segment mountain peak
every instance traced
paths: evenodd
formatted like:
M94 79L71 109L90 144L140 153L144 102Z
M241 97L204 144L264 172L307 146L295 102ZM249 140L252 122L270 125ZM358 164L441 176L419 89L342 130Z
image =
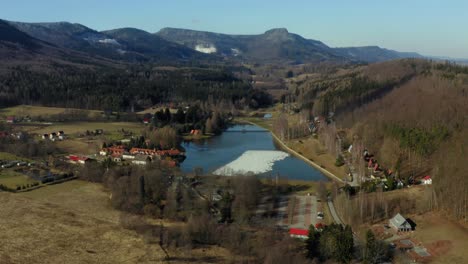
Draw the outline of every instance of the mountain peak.
M265 32L265 34L270 35L272 34L277 35L285 35L289 34L288 30L285 28L274 28L272 29L271 29Z

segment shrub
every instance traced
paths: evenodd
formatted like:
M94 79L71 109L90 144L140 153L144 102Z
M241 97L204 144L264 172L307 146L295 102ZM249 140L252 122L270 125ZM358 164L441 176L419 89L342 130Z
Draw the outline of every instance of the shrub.
M335 162L335 166L340 167L344 165L345 164L344 159L342 155L338 155L338 157L337 157Z

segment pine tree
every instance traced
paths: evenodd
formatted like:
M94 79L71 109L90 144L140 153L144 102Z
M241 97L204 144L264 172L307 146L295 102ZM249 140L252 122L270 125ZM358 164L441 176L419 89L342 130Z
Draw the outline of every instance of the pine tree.
M308 258L314 258L319 256L319 238L320 234L316 231L313 225L310 225L309 229L308 238L306 241L307 255Z

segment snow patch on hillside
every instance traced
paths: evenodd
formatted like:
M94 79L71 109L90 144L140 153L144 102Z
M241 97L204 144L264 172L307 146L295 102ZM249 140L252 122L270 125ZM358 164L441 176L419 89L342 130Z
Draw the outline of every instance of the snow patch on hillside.
M231 48L232 55L234 56L238 56L242 53L241 52L239 49L235 48Z
M200 52L209 54L218 52L217 51L217 48L213 45L209 45L203 44L205 45L200 44L195 46L195 50Z
M100 43L107 44L116 45L120 45L120 43L114 39L99 39L98 42Z
M272 171L273 166L275 162L280 161L284 159L290 155L282 151L262 151L250 150L245 152L239 157L235 160L229 163L213 172L213 174L218 175L230 176L237 175L260 174Z

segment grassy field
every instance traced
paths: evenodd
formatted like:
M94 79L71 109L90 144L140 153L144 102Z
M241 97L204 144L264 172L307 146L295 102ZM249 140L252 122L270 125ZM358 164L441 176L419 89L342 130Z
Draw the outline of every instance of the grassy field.
M65 123L55 123L50 125L40 126L16 126L20 129L35 134L40 135L57 131L64 131L67 137L67 140L56 142L57 146L65 152L67 153L84 154L95 154L96 152L102 145L103 140L111 140L111 141L124 139L125 137L121 130L129 131L139 136L145 127L143 124L132 122L67 122ZM104 133L103 135L95 137L91 139L78 137L81 134L85 134L87 130L92 131L97 129L103 129Z
M426 214L414 216L410 218L417 224L416 230L412 236L419 241L435 255L431 263L450 264L448 263L459 264L468 263L468 231L467 227L454 222L438 214L430 213L426 213Z
M1 184L10 188L14 189L18 186L25 186L28 184L32 184L36 182L36 181L25 175L14 171L10 169L0 169L0 184Z
M123 129L127 131L131 131L135 133L139 133L144 127L144 125L139 123L131 122L69 122L65 123L55 123L50 125L37 127L32 127L24 126L24 129L32 133L42 134L54 132L59 131L64 131L67 135L71 135L79 133L83 133L87 131L85 130L93 131L97 129L103 129L105 134L109 134L114 133Z
M292 149L293 149L308 159L322 166L327 170L341 178L345 178L347 171L345 166L338 167L334 165L335 159L332 155L326 152L323 147L318 140L311 137L306 138L286 141L286 144Z
M120 221L122 214L109 206L109 193L103 190L101 185L76 180L68 182L50 186L29 192L12 194L0 191L0 264L21 263L51 264L58 263L76 264L81 263L194 263L225 263L224 255L229 254L226 250L214 246L189 250L189 252L169 250L169 255L178 257L170 261L164 260L164 254L157 243L146 244L144 237L133 231L125 229L121 226Z
M73 109L69 108L49 107L36 106L22 105L12 107L0 109L0 115L9 116L27 116L34 117L47 115L51 115L60 114L70 110L81 111L85 111L89 114L99 114L103 111L93 110Z
M33 160L27 158L19 157L13 154L5 152L0 152L0 160L7 160L11 161L16 160L26 161L29 162Z
M74 154L82 154L87 155L96 154L102 146L102 141L100 140L88 140L74 139L72 140L68 140L60 141L56 142L57 147L63 151L67 153Z

